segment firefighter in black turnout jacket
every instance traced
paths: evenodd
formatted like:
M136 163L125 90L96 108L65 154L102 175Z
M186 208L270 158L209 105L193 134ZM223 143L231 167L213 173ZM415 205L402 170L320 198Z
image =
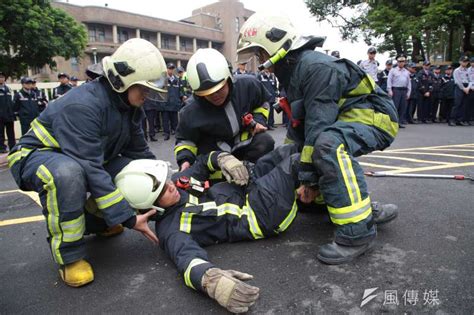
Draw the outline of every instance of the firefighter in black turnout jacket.
M251 275L232 270L221 270L210 261L206 252L202 247L224 242L232 242L246 240L254 240L277 235L285 231L293 221L297 213L296 197L300 192L295 191L298 187L297 170L299 159L296 145L290 144L278 148L259 159L256 165L245 164L226 152L214 152L198 156L194 164L183 172L173 175L173 181L166 182L168 168L164 161L142 160L133 161L116 176L115 183L132 206L146 211L151 208L160 209L163 215L157 217L156 230L161 246L176 265L188 287L204 292L232 312L246 312L259 296L259 289L239 281L252 279ZM221 182L208 188L204 183L215 169L220 169L229 175L228 180L233 183Z
M287 94L295 124L289 129L288 138L300 145L302 166L298 176L305 187L318 187L327 206L331 220L337 226L334 242L321 246L317 258L328 264L339 264L348 262L367 251L373 246L376 235L372 207L363 171L355 157L377 150L383 150L391 144L398 132L398 118L393 102L374 82L374 80L356 65L345 59L336 59L314 50L317 45L321 46L325 38L299 36L290 21L285 17L255 13L245 22L241 30L238 45L239 59L245 60L256 54L262 65L258 68L268 68L274 71ZM383 208L379 218L391 219L396 215L395 211Z
M147 218L154 213L138 216L114 184L113 177L132 159L154 158L145 141L141 126L144 111L140 107L147 97L159 97L164 91L166 66L162 55L154 45L142 39L132 39L122 44L113 55L103 59L102 67L95 80L74 89L50 104L31 124L31 128L11 151L8 157L9 166L16 182L22 190L39 192L49 236L48 240L54 261L60 265L60 276L68 286L79 287L94 280L93 268L84 259L85 254L84 233L99 233L104 232L108 235L120 233L123 229L120 224L141 232L152 241L157 242L156 236L147 225ZM93 214L84 211L88 192L97 209Z
M254 162L260 157L274 148L274 140L266 131L271 96L260 82L254 76L242 75L232 77L225 57L215 49L199 49L190 59L187 66L188 79L193 92L193 98L189 100L187 105L180 111L179 122L176 137L175 153L177 162L181 170L185 169L194 163L197 155L208 153L214 150L226 151L231 153L241 160L248 160ZM214 176L219 177L218 172Z

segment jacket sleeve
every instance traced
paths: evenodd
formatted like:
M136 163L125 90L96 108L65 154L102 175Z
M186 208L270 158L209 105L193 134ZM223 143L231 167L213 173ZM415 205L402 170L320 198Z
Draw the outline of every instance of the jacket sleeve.
M265 126L267 126L268 119L269 115L269 111L271 104L270 104L272 96L258 79L255 78L252 83L254 86L254 99L251 104L251 111L255 121Z
M133 159L156 159L155 155L151 152L145 140L141 122L144 118L145 114L142 108L137 108L133 113L131 124L131 139L128 145L122 153L122 155Z
M301 170L299 175L299 179L304 182L309 182L314 183L315 177L312 157L316 140L324 129L336 122L339 110L338 101L341 99L343 91L346 85L346 80L341 73L332 68L316 65L310 69L305 69L301 88L304 96L303 102L305 113L305 140L303 149L301 155Z
M175 182L180 176L185 176L189 178L194 178L200 181L205 181L209 179L212 172L214 172L221 169L218 164L217 158L221 151L213 151L207 154L202 154L197 157L195 163L190 167L184 171L173 174L172 179Z
M115 185L110 175L103 169L104 159L104 154L101 144L101 117L98 111L82 105L71 104L65 106L59 114L54 122L52 127L56 138L63 153L69 156L78 162L84 170L91 194L101 211L108 226L112 226L118 224L123 223L135 216L134 211L129 205Z
M20 97L19 92L15 92L13 100L13 104L12 109L13 107L13 113L14 111L15 115L18 115L19 110L20 112L20 107L21 103L19 99Z
M187 121L190 117L186 114L188 107L184 107L179 113L179 121L176 132L176 141L174 151L177 163L179 166L187 161L192 164L195 162L198 149L197 145L199 142L200 133L193 129L188 127L192 125Z
M192 234L180 231L180 220L184 213L176 212L165 217L156 223L156 233L160 241L160 245L165 251L168 256L176 266L179 272L183 277L186 285L190 288L204 292L201 282L203 276L206 271L214 266L208 259L207 252L193 239Z

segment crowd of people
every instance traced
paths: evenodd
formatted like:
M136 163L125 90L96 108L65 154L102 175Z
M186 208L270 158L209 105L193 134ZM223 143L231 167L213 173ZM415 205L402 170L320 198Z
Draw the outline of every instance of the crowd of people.
M232 312L246 312L259 297L259 288L244 283L252 275L233 270L223 270L212 263L203 247L222 242L260 239L281 234L292 224L301 204L318 205L326 210L335 227L333 240L321 246L316 256L321 262L331 265L348 263L372 249L377 235L377 226L391 221L397 217L397 206L377 204L371 200L363 171L356 157L389 147L405 123L414 122L413 112L417 111L418 121L426 123L439 120L438 103L445 99L434 86L441 69L430 70L428 61L418 75L413 67L405 68L406 56L398 56L396 68L388 61L385 70L378 74L374 48L368 49L369 59L358 66L350 61L316 51L324 42L324 38L300 35L287 18L257 13L247 20L242 27L237 48L240 68L233 74L226 59L218 50L210 48L196 50L185 69L166 62L157 47L143 39L130 39L88 71L93 80L76 88L69 87L65 73L57 75L61 83L54 93L58 98L48 103L33 90L33 79L22 78L23 89L14 98L0 75L1 102L8 102L10 119L20 115L23 135L17 144L9 142L8 164L19 189L38 192L46 220L49 247L62 279L69 286L80 287L94 281L93 267L87 262L84 236L91 233L106 236L119 235L125 227L141 233L152 242L159 245L176 265L188 287L204 293ZM471 123L469 104L473 86L466 61L462 60L452 77L448 68L443 77L452 84L454 105L443 103L441 118L458 125ZM157 141L156 133L162 127L165 141L174 133L176 140L174 150L179 172L171 176L168 161L159 161L150 150L147 141ZM287 129L285 145L275 147L275 142L267 130L274 127L273 103L278 103L286 109ZM261 63L257 74L247 73L246 62L254 56ZM148 219L156 219L155 232L148 225ZM279 102L284 94L286 103Z

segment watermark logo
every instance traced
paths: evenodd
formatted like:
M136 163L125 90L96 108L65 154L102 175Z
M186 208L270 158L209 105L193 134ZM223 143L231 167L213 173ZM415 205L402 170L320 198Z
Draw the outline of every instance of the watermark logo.
M373 288L365 289L364 292L362 301L360 307L362 307L369 302L374 299L377 295L378 294L371 294L374 292L379 288L377 287Z

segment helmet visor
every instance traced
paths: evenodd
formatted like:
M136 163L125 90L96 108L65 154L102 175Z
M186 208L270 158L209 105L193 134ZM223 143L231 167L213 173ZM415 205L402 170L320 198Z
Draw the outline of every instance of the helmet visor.
M168 87L167 80L167 76L166 72L162 72L160 76L153 80L149 80L145 81L137 82L137 84L141 84L142 86L146 87L145 92L145 98L152 101L165 102L168 100L168 96L167 91Z

